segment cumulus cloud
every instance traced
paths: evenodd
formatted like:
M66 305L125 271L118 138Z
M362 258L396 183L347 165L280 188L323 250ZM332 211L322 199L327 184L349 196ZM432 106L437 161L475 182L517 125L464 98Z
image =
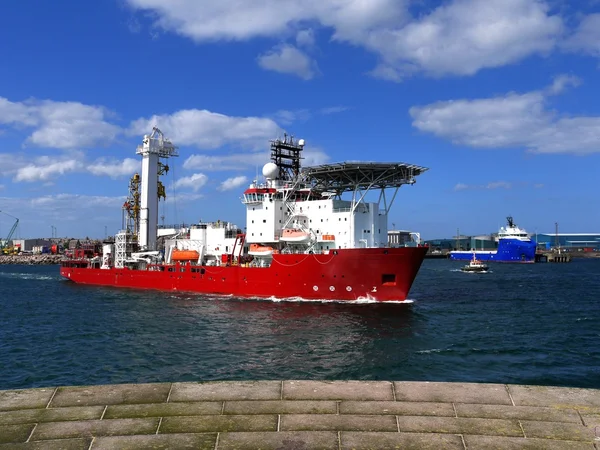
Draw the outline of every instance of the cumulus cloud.
M140 161L132 158L126 158L122 161L108 160L104 158L100 158L87 166L87 170L93 174L99 176L108 176L112 178L117 178L123 176L127 176L132 175L141 168Z
M237 176L235 177L231 177L220 183L218 190L223 191L231 190L239 187L247 183L248 179L246 176Z
M260 67L264 69L281 73L294 75L306 80L312 79L318 72L318 68L316 62L299 49L291 45L283 44L275 47L270 51L258 57L258 63Z
M177 180L174 184L174 188L189 188L196 192L202 188L208 181L208 177L204 174L200 173L197 173L187 177L183 177Z
M484 68L498 67L516 62L530 55L549 53L564 32L563 20L557 15L551 14L548 4L545 0L455 0L443 3L429 12L416 18L410 16L408 0L249 0L242 2L235 0L126 0L134 9L154 13L156 26L201 42L220 40L246 40L257 37L281 38L296 32L296 45L309 45L314 39L309 30L298 30L298 24L315 23L331 30L333 40L363 47L378 56L380 61L371 75L389 80L398 81L419 72L432 76L452 75L471 75ZM268 68L309 78L312 72L308 57L300 55L296 47L286 45L265 55ZM283 64L291 60L295 61L295 65ZM592 24L585 28L594 31ZM587 36L584 42L591 42Z
M56 178L70 172L73 172L81 169L81 163L77 160L65 160L52 162L48 157L39 159L37 164L28 164L17 169L14 181L19 182L52 181Z
M139 135L147 133L156 125L177 145L189 145L204 149L213 149L227 145L234 144L249 148L263 146L280 131L279 127L272 119L256 117L241 117L229 116L205 110L189 109L165 115L155 115L149 118L141 118L131 123L128 133L134 135Z
M563 92L568 86L577 87L582 83L581 79L573 75L562 74L555 77L553 82L551 86L547 90L548 94L559 94Z
M315 37L313 29L305 29L307 30L302 30L297 33L296 38L296 44L300 47L311 47L315 45Z
M62 194L43 196L30 199L28 203L33 206L38 210L54 211L61 210L70 210L82 208L94 208L101 207L112 208L121 206L126 196L111 197L105 196L88 196L84 195L63 193Z
M581 155L600 152L600 116L561 117L548 106L548 95L556 93L564 87L564 81L557 83L563 86L559 90L556 80L551 87L541 91L535 91L522 94L512 93L496 97L470 100L464 99L438 102L423 106L412 107L409 112L413 119L413 126L421 130L451 141L456 144L479 148L524 148L533 153L569 153Z
M360 34L383 25L391 25L400 21L406 16L406 0L319 0L247 0L243 2L236 0L221 0L217 2L210 0L125 0L134 9L154 13L155 25L163 29L175 32L199 42L222 40L245 40L257 37L277 37L296 28L298 23L313 21L334 29L336 37L345 39L358 38Z
M322 108L319 112L324 115L336 114L339 113L344 112L350 109L350 107L344 106L334 106L330 107Z
M77 102L59 102L48 100L37 100L33 99L22 102L12 102L5 98L0 98L0 124L4 124L19 128L33 128L33 131L27 139L27 142L40 147L63 149L76 149L108 144L119 134L120 128L106 120L110 113L104 108L100 106L87 105Z
M565 50L569 51L585 53L596 57L600 57L600 13L598 14L591 14L584 17L576 30L565 42L563 46Z
M258 153L239 154L237 153L225 155L211 155L197 154L189 156L183 163L183 167L188 170L221 171L238 170L260 165L269 160L269 156L267 152L256 152Z
M369 35L363 44L380 55L382 61L371 74L391 81L399 81L418 72L437 77L448 74L461 75L472 75L484 68L498 67L518 61L532 54L546 54L554 48L557 40L563 33L563 23L560 17L550 15L546 2L535 0L456 0L437 8L427 15L401 28L376 30Z

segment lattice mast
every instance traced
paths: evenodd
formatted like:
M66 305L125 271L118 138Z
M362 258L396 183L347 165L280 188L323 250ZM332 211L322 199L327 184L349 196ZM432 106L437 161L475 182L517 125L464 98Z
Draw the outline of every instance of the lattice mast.
M162 132L158 128L154 127L152 133L144 136L142 145L138 146L136 153L142 155L142 168L140 214L138 241L141 250L148 251L152 251L156 250L158 219L158 201L160 197L165 197L165 192L164 187L158 177L168 171L168 166L160 162L161 158L165 159L178 156L177 147L173 145L169 139L165 138Z
M293 136L284 133L284 138L271 141L271 159L279 168L278 180L289 181L296 180L300 172L302 155L301 154L305 143L303 139L295 140Z
M122 228L128 232L133 234L137 237L139 231L140 219L140 189L141 179L139 174L135 173L131 178L129 184L129 194L123 206L123 224Z

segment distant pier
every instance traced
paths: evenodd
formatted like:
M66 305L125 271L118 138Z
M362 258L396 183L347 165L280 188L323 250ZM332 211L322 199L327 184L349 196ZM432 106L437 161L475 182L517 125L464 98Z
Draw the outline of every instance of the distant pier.
M548 252L539 252L541 253L536 253L535 262L539 262L544 263L542 262L555 263L568 263L572 261L572 257L570 253Z

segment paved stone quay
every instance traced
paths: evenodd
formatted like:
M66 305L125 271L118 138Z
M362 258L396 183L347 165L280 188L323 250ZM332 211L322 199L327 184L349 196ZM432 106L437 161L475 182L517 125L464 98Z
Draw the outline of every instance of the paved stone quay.
M253 449L301 450L316 449L576 449L600 450L600 390L516 385L424 382L348 381L248 381L244 382L208 382L133 384L46 388L0 391L0 449L186 449L234 450Z

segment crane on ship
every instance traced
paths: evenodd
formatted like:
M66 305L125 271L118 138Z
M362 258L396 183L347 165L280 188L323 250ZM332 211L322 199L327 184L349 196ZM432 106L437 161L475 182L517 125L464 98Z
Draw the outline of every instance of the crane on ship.
M14 247L9 246L9 241L10 242L18 226L19 222L18 218L4 211L0 211L0 213L4 214L10 217L15 220L15 221L10 230L6 239L2 242L0 242L0 254L9 254Z

